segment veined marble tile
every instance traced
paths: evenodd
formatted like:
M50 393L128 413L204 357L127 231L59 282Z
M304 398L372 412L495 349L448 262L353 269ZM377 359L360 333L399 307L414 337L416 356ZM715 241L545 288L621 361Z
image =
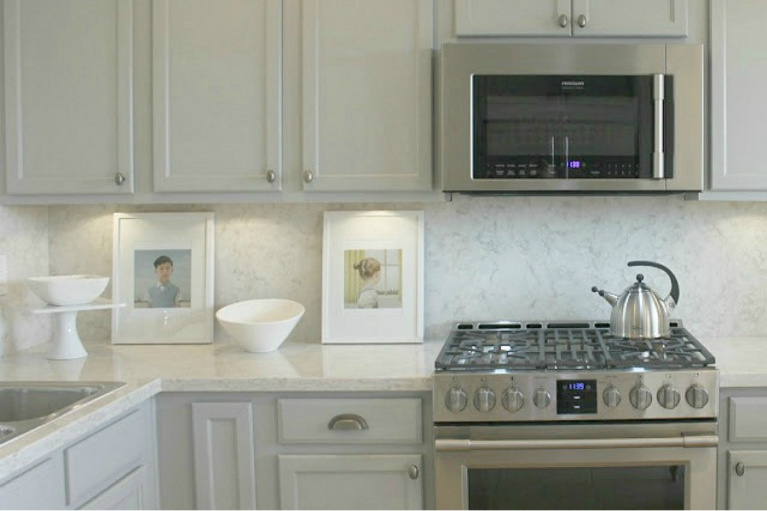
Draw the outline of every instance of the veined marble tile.
M678 308L672 313L695 335L762 335L767 329L767 235L767 203L687 202L680 196L473 197L454 195L451 202L408 204L257 204L133 207L129 211L213 211L215 215L215 308L248 298L281 297L302 301L308 310L290 339L319 343L321 322L322 255L322 217L325 210L407 209L425 211L425 338L442 340L456 320L533 319L609 319L610 305L589 290L594 285L618 293L634 282L636 273L644 273L646 283L664 297L670 290L669 278L654 268L627 268L630 260L653 260L672 268L679 280L681 292ZM117 206L52 206L47 227L36 210L14 210L13 216L35 225L36 234L48 232L51 273L112 273L112 215ZM108 311L79 316L79 326L82 338L109 340L110 318ZM216 338L223 339L225 333L216 325Z

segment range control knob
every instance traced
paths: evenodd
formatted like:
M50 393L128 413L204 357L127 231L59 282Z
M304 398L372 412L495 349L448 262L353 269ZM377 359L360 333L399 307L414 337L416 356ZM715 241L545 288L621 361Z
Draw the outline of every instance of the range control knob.
M616 387L611 386L606 389L603 393L603 400L606 406L613 408L619 405L621 401L621 395L619 391Z
M640 384L636 386L630 391L629 398L632 406L636 409L640 410L644 410L648 408L652 402L652 394L650 390L646 387Z
M709 393L701 384L694 384L687 389L685 396L689 405L696 409L700 409L706 406L709 401Z
M551 398L550 394L545 388L541 387L536 390L533 397L533 402L537 408L546 408L550 404Z
M466 408L468 401L468 396L465 390L459 387L453 387L447 391L445 398L445 407L452 412L457 413L462 411Z
M670 384L666 384L661 387L658 391L657 396L658 401L660 405L667 409L672 409L676 407L680 403L681 397L679 391Z
M478 411L483 412L489 412L494 408L496 403L496 399L495 394L492 389L486 387L482 387L475 392L474 399L474 406Z
M502 396L502 404L505 409L510 412L513 413L521 409L524 404L524 396L522 392L518 389L514 387L510 387L505 390Z

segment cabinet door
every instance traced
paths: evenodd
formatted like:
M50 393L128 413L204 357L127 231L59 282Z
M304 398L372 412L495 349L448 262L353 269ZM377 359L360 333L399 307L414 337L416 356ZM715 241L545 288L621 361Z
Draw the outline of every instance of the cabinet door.
M688 11L687 0L643 0L639 2L635 0L573 0L571 16L574 36L623 37L686 37L688 32Z
M133 192L132 35L133 0L4 0L6 188L9 194L129 194Z
M139 467L79 509L112 509L133 510L148 509L153 507L147 505L145 496L146 492L146 486L151 483L147 481L146 471L144 467Z
M730 451L728 455L727 480L728 489L727 502L727 509L767 509L767 451L743 451Z
M279 455L278 459L281 509L423 509L422 461L420 455Z
M65 507L64 471L61 454L59 454L45 460L19 475L8 481L0 484L0 509L60 509Z
M303 184L305 191L407 191L430 190L432 178L431 103L431 70L433 27L433 0L302 0L302 32L303 60L302 64Z
M541 36L570 37L572 33L570 20L571 12L571 0L455 0L455 28L457 36Z
M154 190L161 192L202 191L267 191L281 189L281 66L282 0L251 1L242 0L154 0L153 5L153 48Z
M646 0L639 2L635 0L455 0L455 23L457 36L532 36L565 37L576 36L595 37L685 37L687 33L687 0Z
M767 33L764 29L764 21L767 17L767 3L762 0L711 0L710 8L711 30L711 95L712 99L711 122L711 190L767 190L767 168L764 164L767 154L764 133L764 121L767 117L767 98L754 89L767 82Z
M229 403L192 403L192 410L195 484L197 509L255 509L255 455L252 405L248 402L231 402Z

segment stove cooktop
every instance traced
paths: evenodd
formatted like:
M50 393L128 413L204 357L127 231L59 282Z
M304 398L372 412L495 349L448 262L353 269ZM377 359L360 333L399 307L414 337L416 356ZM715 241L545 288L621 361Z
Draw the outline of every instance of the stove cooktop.
M608 322L500 322L462 322L455 325L436 360L433 382L434 423L477 423L551 421L589 421L716 420L718 415L718 372L713 355L677 321L672 322L670 335L665 339L635 340L612 336Z
M673 369L710 367L716 362L714 356L677 321L672 322L669 338L649 340L635 340L616 337L609 333L609 322L585 322L462 322L455 325L435 363L435 368L439 371L556 370L601 369Z

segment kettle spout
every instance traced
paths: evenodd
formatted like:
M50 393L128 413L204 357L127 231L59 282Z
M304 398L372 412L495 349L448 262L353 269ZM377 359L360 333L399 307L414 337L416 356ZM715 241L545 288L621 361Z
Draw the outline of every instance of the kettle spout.
M617 303L618 299L618 295L604 290L601 290L594 286L591 291L597 293L601 296L609 303L613 306Z

